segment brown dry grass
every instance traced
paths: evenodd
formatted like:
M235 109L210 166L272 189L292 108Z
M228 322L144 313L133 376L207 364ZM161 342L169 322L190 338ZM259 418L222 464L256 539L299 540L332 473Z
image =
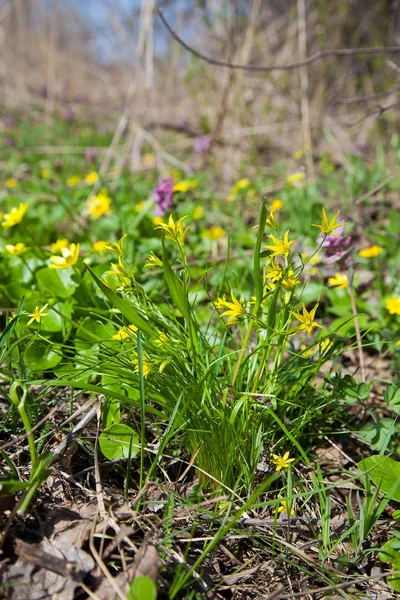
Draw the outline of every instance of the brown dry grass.
M100 115L122 116L129 130L125 150L132 162L145 141L159 153L159 143L178 156L191 144L194 133L210 132L218 142L214 146L219 170L227 180L237 176L245 157L255 151L265 166L278 157L290 157L294 151L312 145L314 154L327 150L339 161L358 144L366 144L376 133L380 107L396 103L399 94L397 56L329 58L302 69L265 74L223 69L192 60L168 35L155 11L154 0L143 0L137 11L127 16L118 11L118 2L103 2L102 9L108 16L108 29L94 31L94 25L61 0L53 0L49 6L43 1L7 0L0 9L0 100L3 106L25 111L37 105L49 115L71 108L85 120L91 121ZM349 2L347 6L338 0L329 3L294 1L264 3L256 0L240 3L233 0L224 16L219 2L208 2L206 11L200 10L194 2L176 14L171 2L165 2L167 15L180 35L192 45L213 58L252 65L284 65L320 50L347 47L396 45L395 17L384 3ZM101 63L93 50L93 39L108 51L109 62ZM383 114L384 133L397 116L394 109ZM171 147L171 136L166 134L165 126L181 128L178 138ZM313 151L307 152L307 167L311 176ZM47 97L40 96L45 86ZM210 24L206 25L204 19L206 13Z

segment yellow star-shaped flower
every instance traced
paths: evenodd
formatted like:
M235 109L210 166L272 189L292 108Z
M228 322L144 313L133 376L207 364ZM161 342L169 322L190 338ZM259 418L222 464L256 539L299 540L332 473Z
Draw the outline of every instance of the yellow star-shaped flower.
M295 312L292 313L295 317L301 324L298 328L298 330L306 329L309 338L313 327L318 327L322 328L323 327L314 321L315 315L316 310L318 306L318 302L314 307L314 308L309 311L308 312L303 302L303 315Z
M289 241L288 237L289 233L288 229L284 235L283 241L278 239L273 234L269 235L269 237L272 241L274 243L270 245L266 245L267 249L271 250L271 257L275 256L282 255L286 257L288 256L290 251L290 246L296 241L294 240Z
M293 458L289 458L289 453L288 451L282 456L274 454L272 459L270 459L272 463L276 465L276 471L279 471L284 468L288 468L290 465L295 459Z
M322 209L322 220L321 224L313 224L312 226L320 228L320 234L332 235L335 237L339 237L334 232L335 229L341 227L346 223L342 222L338 223L336 221L340 213L339 210L329 222L329 220L326 213L324 209Z

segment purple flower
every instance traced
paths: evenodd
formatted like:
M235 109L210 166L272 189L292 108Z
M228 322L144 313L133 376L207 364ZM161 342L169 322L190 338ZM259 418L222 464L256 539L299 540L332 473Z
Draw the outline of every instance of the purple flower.
M64 121L69 122L73 121L75 118L75 113L71 107L65 107L62 111L62 119L63 117Z
M363 143L361 142L354 145L354 153L357 154L361 154L365 152L368 148L368 147L367 143Z
M98 155L98 152L96 148L90 147L86 149L85 156L86 161L90 163L94 163Z
M202 135L204 136L199 136L194 139L193 144L193 151L196 153L200 153L207 152L210 148L212 140L211 136L209 135Z
M40 86L39 91L39 95L44 99L46 99L48 96L48 87L46 83L42 83Z
M155 214L158 216L164 216L170 209L172 205L172 200L174 192L174 182L172 178L168 177L168 178L159 179L158 184L154 189L152 196L157 205L155 209Z
M321 246L324 250L323 262L327 264L340 263L343 268L349 266L351 258L351 245L352 239L350 235L345 237L339 234L344 231L344 226L335 230L339 232L336 238L333 234L327 236ZM321 236L317 239L317 243L321 242L323 238Z
M15 119L13 116L9 115L5 115L2 120L5 127L5 128L9 129L14 127L15 123Z

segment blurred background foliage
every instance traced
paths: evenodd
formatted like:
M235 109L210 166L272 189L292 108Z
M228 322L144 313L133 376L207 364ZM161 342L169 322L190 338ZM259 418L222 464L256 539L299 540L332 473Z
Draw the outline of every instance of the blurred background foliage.
M364 152L376 145L376 135L396 132L398 107L382 110L396 103L400 89L398 81L400 55L396 53L326 58L308 65L305 78L302 69L269 72L235 71L208 65L183 49L168 33L157 13L160 7L173 28L187 43L215 59L252 66L284 65L302 58L323 50L378 46L396 46L400 41L400 4L392 0L369 1L321 0L161 0L1 0L0 5L0 100L6 115L10 108L22 112L33 106L49 118L58 113L66 120L94 123L98 117L116 119L123 111L126 116L127 143L125 149L132 168L141 168L138 159L145 142L161 140L168 150L177 155L190 146L197 135L212 134L220 175L229 181L240 173L244 156L251 156L254 171L266 168L278 158L287 159L312 141L312 152L330 152L336 162L343 163L345 153ZM300 48L302 31L306 48ZM207 167L200 159L197 167ZM312 118L304 119L305 109Z

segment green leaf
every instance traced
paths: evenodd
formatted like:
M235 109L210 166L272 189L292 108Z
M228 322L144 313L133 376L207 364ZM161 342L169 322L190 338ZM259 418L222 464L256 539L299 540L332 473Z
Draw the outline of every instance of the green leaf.
M400 388L396 385L390 383L384 391L384 399L388 406L387 407L392 410L398 415L400 412Z
M27 482L23 482L15 480L0 480L0 496L2 493L9 494L13 494L16 492L20 491L29 487L29 483Z
M146 576L140 576L135 579L132 583L126 600L156 600L157 594L156 586L153 580Z
M148 321L144 319L136 308L132 306L129 302L122 298L102 282L86 264L87 269L100 289L110 302L114 306L119 309L124 316L128 319L129 323L133 324L152 338L154 338L156 334L154 329Z
M84 351L95 352L99 349L98 343L110 341L115 333L115 328L112 323L94 319L90 317L86 317L81 324L76 333L75 345L78 351L80 352Z
M106 398L103 405L102 415L102 419L104 427L108 428L114 425L119 424L120 418L120 404L118 400L114 398Z
M43 371L54 368L62 360L62 351L61 346L56 344L50 345L38 342L35 342L28 347L25 352L24 355L25 360L29 368L33 371Z
M378 556L381 562L389 563L393 563L393 570L396 571L400 570L400 563L399 540L396 538L392 538L385 543L381 551ZM388 576L387 581L395 591L400 591L400 575L395 575L391 576Z
M171 268L167 255L166 249L163 242L163 249L162 256L164 275L165 279L173 300L176 306L185 318L187 321L187 306L185 297L184 292L183 284L178 277Z
M79 284L73 280L73 269L57 269L44 268L37 271L36 277L40 287L51 294L61 298L66 298L73 295Z
M257 313L261 303L263 296L263 282L261 264L260 260L261 246L263 238L265 228L266 218L266 202L264 198L261 209L260 213L259 224L256 243L254 253L254 261L253 265L254 269L255 289L256 295L255 313Z
M358 467L371 478L374 484L392 500L400 501L400 463L388 456L377 455L373 455L359 462Z
M396 432L398 429L394 420L389 418L384 418L376 423L370 423L364 426L360 431L361 437L366 441L371 443L371 449L378 452L384 451L387 447L391 438Z
M127 425L121 424L116 424L109 427L103 431L99 438L100 449L105 457L110 460L133 457L139 452L138 437L132 428Z

